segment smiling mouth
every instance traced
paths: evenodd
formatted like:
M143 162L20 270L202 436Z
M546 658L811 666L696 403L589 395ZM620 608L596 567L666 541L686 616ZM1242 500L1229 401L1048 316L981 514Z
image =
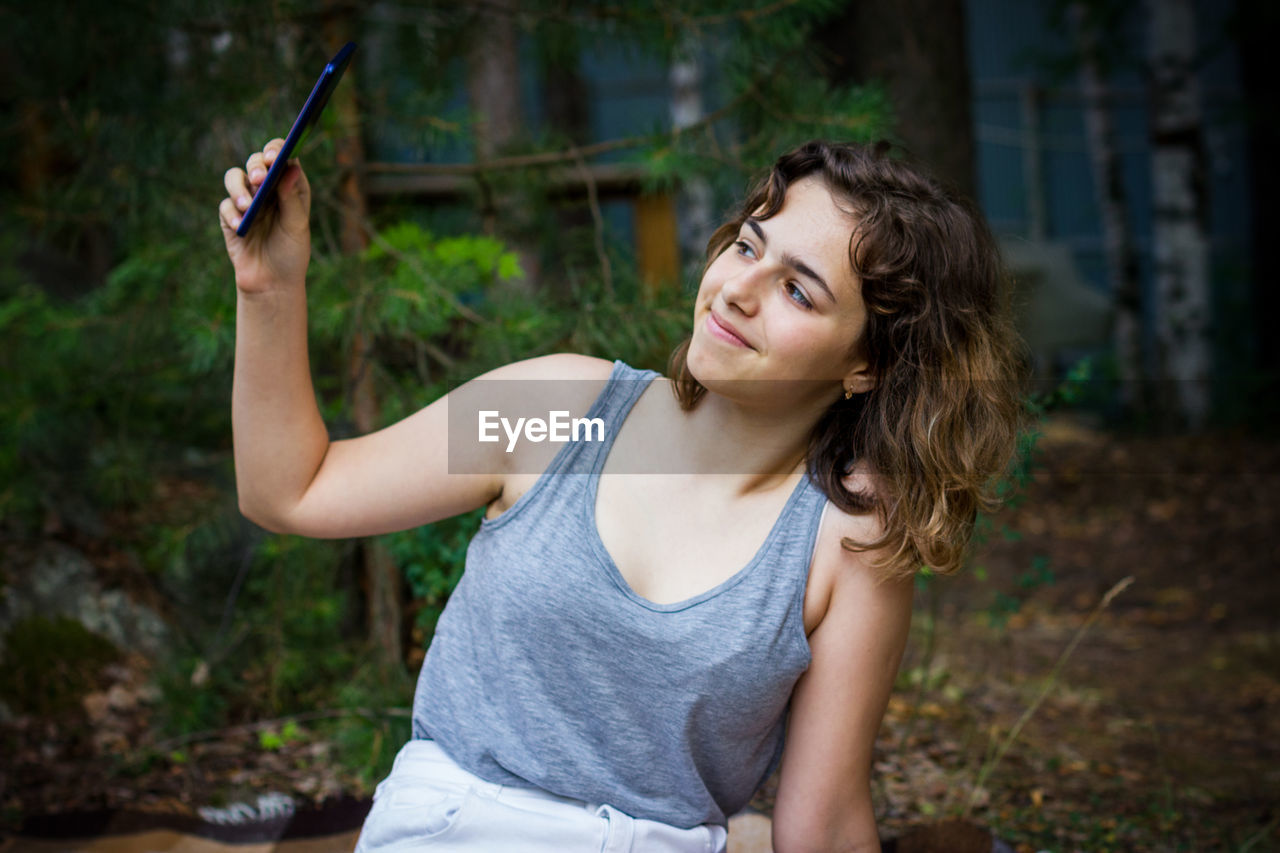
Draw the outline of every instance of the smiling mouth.
M719 320L713 312L708 312L707 318L705 322L708 331L712 336L729 344L743 348L754 349L738 334L730 327Z

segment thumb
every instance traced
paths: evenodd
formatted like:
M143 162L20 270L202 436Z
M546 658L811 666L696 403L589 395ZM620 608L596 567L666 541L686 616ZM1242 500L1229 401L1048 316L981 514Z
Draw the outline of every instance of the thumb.
M288 231L297 231L309 228L309 216L311 197L309 183L298 161L294 160L290 163L278 189L278 201L280 209L281 223Z

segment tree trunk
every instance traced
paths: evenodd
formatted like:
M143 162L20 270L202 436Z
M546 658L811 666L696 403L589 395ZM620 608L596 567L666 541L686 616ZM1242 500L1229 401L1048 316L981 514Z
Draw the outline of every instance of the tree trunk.
M467 56L467 93L474 120L473 128L474 154L477 163L481 164L504 152L521 134L525 126L520 94L519 34L515 16L518 9L512 0L493 0L477 17ZM507 194L485 193L482 214L485 233L502 236L510 242L519 259L524 274L523 287L530 290L536 288L540 264L537 248L520 238L520 205ZM499 224L500 211L506 220Z
M514 16L515 10L501 2L495 2L480 16L467 57L467 87L470 104L475 117L473 129L476 160L481 162L493 158L521 132L524 123L520 95L518 33Z
M538 41L540 73L546 124L555 136L563 138L569 146L582 147L591 141L590 97L586 81L581 73L579 41L576 34L560 33L555 40L543 39ZM597 188L588 171L586 161L582 158L574 169L584 181L585 203L556 205L552 213L555 218L557 234L563 235L577 234L590 229L593 236L602 283L608 292L612 287L612 270L605 249L604 225L599 206ZM556 286L568 295L573 279L565 268L556 266L550 269L543 268L544 287Z
M1094 185L1102 222L1108 277L1112 295L1113 315L1112 337L1120 382L1120 393L1123 406L1130 411L1142 400L1137 386L1143 376L1141 332L1141 295L1138 260L1129 215L1129 207L1110 106L1110 94L1099 46L1098 20L1091 13L1091 3L1075 0L1068 9L1080 61L1079 77L1084 101L1084 115L1090 150Z
M346 254L360 254L369 244L366 228L367 204L359 177L359 169L364 160L357 99L356 68L348 67L342 84L332 94L330 108L337 118L336 159L341 171L336 197L340 212L339 233L340 249ZM384 548L375 539L364 539L359 548L369 644L379 663L389 668L403 666L403 603L401 573ZM356 328L347 365L347 386L353 426L359 435L372 432L381 427L371 354L372 342L362 329ZM335 49L344 42L342 33L351 31L341 25L345 16L340 13L329 19L330 41Z
M1167 404L1182 425L1195 430L1203 426L1210 412L1209 379L1211 364L1209 278L1208 206L1202 105L1195 64L1195 18L1192 0L1148 0L1148 71L1150 90L1150 131L1152 147L1153 226L1158 358L1161 384L1168 389Z
M672 127L679 131L694 125L705 117L702 97L703 71L699 55L700 41L692 34L686 34L670 70ZM697 268L701 267L707 242L715 228L713 209L713 193L707 178L698 176L686 181L680 190L678 199L679 247L684 256L695 259Z
M880 81L886 86L895 112L897 133L910 154L927 166L936 176L971 198L975 192L974 168L975 154L964 6L963 0L850 0L842 13L824 26L820 40L830 60L830 78L840 84Z

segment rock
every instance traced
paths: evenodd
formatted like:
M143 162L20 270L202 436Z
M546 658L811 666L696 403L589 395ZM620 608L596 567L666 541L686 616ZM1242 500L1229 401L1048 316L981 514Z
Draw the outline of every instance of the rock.
M0 654L3 653L4 637L13 625L33 615L51 618L62 616L78 621L88 630L108 640L119 649L138 651L153 657L164 648L168 632L167 626L158 614L133 600L121 590L101 588L94 565L81 552L62 543L49 541L40 545L22 567L9 567L10 582L0 599Z
M951 819L911 829L898 838L882 842L883 853L1013 853L1012 848L992 835L989 831L966 821ZM771 830L771 819L765 815L753 812L742 812L730 818L727 853L772 853Z
M118 683L111 686L107 695L110 708L117 712L128 712L133 710L137 707L138 701L137 693L122 684Z
M754 812L742 812L729 819L727 853L772 853L771 829L772 825L771 819L765 815Z

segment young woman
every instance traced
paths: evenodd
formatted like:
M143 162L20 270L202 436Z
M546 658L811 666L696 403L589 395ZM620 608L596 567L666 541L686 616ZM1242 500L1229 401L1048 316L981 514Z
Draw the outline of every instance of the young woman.
M331 443L314 400L306 348L305 275L309 257L309 188L296 163L282 182L279 215L246 240L233 231L281 144L277 139L226 175L220 219L239 288L233 418L238 489L243 513L268 529L318 537L373 536L488 507L468 552L466 572L439 623L418 683L411 739L378 792L360 839L360 850L722 851L728 819L781 761L773 827L776 852L879 850L869 780L874 742L906 640L916 569L950 572L960 565L977 510L991 505L990 487L1011 456L1020 414L1019 350L1009 323L998 251L979 213L918 172L876 149L816 142L787 153L710 243L689 339L673 354L669 380L614 362L567 354L530 359L495 370L385 430ZM473 442L458 465L463 430L450 430L449 407L527 408L522 389L555 387L559 410L603 427L555 449L530 441Z

